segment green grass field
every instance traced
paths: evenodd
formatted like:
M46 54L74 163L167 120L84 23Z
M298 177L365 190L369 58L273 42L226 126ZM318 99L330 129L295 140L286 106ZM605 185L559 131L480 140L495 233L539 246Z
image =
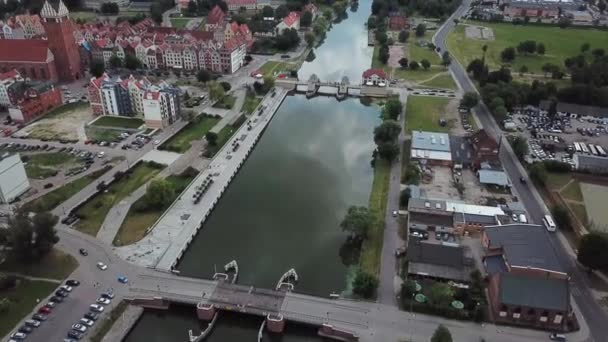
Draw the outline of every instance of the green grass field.
M119 180L111 184L105 191L100 193L92 198L76 211L76 215L81 218L74 226L78 230L89 235L96 236L106 216L112 207L151 179L162 170L147 163L141 163L131 169L130 174L126 174Z
M547 188L551 190L558 190L567 184L572 178L572 176L568 173L556 173L548 172L547 177L545 181Z
M120 140L120 135L123 131L112 129L108 129L98 128L93 126L89 126L85 128L85 132L88 139L93 139L91 140L99 141L116 142Z
M219 118L204 117L200 116L195 119L195 121L190 123L168 140L160 146L160 149L171 151L179 153L183 153L189 149L192 141L203 138L208 131L219 122Z
M384 225L385 227L384 217L386 210L390 173L390 163L382 159L378 158L375 163L374 172L374 178L369 200L369 209L374 216L374 222L369 232L367 238L363 243L360 258L360 266L362 271L378 277L379 273L380 261L383 243Z
M59 285L55 283L42 281L32 281L20 278L17 287L13 289L0 291L0 297L9 299L9 304L7 310L0 312L0 336L7 335L15 326L19 322L26 316L30 314L33 309L37 304L36 300L46 298Z
M132 244L142 239L145 235L147 229L152 226L169 206L170 205L158 210L154 210L138 211L134 209L138 207L138 202L144 202L143 196L132 205L113 242L114 246L122 246ZM172 203L195 177L191 176L185 176L171 175L165 179L175 188L174 195L168 202Z
M425 70L421 67L417 70L404 69L400 67L396 67L394 68L384 64L382 64L378 58L379 50L379 46L376 45L374 48L371 66L373 68L383 69L388 75L396 79L402 79L414 82L420 84L430 79L438 74L446 72L446 68L438 64L434 64L427 70ZM425 47L423 48L419 47L418 57L422 56L427 53L435 54ZM434 62L429 59L432 64ZM420 59L415 61L420 62ZM426 49L427 51L422 51Z
M425 41L429 43L431 42L434 31L427 31L423 37L417 37L413 34L411 34L407 42L408 46L409 56L410 61L414 60L418 62L426 58L432 65L441 65L441 60L435 51L430 49L426 46L421 46L416 42L421 41Z
M410 96L408 99L405 112L406 118L406 124L405 128L409 134L413 130L418 130L438 132L448 132L450 128L450 123L445 127L439 126L439 119L443 116L445 108L449 102L449 98L414 96Z
M213 106L215 108L231 109L233 108L237 98L231 95L225 95L222 99L216 102Z
M77 193L85 187L110 170L113 166L108 165L101 169L93 172L85 176L81 177L34 200L25 204L24 207L26 210L39 212L40 211L50 211Z
M111 127L131 129L136 129L143 125L144 121L139 118L133 118L114 116L103 116L95 121L90 125L94 126L98 126Z
M262 100L262 98L255 96L248 96L250 95L246 96L245 101L240 111L250 114L254 111Z
M438 75L430 80L418 83L419 85L433 88L441 88L446 89L457 90L457 86L449 72L447 72Z
M55 153L42 153L30 155L25 165L25 169L28 177L36 179L44 179L55 175L62 169L66 170L75 167L83 165L82 161L71 155L64 153L53 152Z
M261 73L265 76L273 76L277 73L282 72L289 72L292 70L297 70L298 68L296 64L284 62L274 61L268 61L259 69Z
M57 118L66 115L72 114L73 112L85 110L89 108L89 103L77 102L63 105L52 110L45 115L44 114L44 119L53 118Z
M50 253L38 262L32 263L25 263L21 261L8 258L4 263L0 264L0 271L19 273L20 275L61 280L66 278L77 268L78 263L74 257L57 249L53 249Z
M586 42L591 45L591 50L595 48L606 48L607 44L606 32L601 30L573 28L561 29L554 26L516 25L505 23L469 22L469 24L493 28L495 40L491 41L469 39L465 38L465 27L461 24L449 35L447 41L450 52L466 67L471 60L482 57L482 45L488 45L486 60L491 69L500 67L503 63L500 57L502 50L508 47L516 47L521 41L532 40L543 43L546 48L545 55L531 55L527 56L518 54L512 64L514 70L518 70L523 65L527 66L530 72L542 73L541 68L546 63L551 63L563 67L564 58L579 54L581 45Z
M184 28L188 23L191 19L189 18L172 18L170 19L171 23L171 26L178 29Z
M223 128L219 131L216 145L212 146L207 146L207 147L203 155L208 158L212 158L224 145L234 134L240 126L238 127L228 125Z
M579 182L576 180L566 186L561 192L561 194L564 198L569 200L582 202L583 201L583 197L580 186Z

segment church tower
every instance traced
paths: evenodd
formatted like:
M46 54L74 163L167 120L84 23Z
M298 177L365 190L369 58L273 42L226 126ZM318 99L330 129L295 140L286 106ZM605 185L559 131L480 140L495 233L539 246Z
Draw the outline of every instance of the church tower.
M82 77L79 49L76 43L74 35L74 27L69 18L69 12L62 0L57 1L46 0L40 13L50 48L55 58L55 63L60 81L73 81Z

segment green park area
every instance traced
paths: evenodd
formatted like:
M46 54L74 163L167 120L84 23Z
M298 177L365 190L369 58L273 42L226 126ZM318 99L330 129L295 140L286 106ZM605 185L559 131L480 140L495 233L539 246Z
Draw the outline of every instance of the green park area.
M0 266L0 272L14 273L25 276L62 280L66 278L75 270L78 265L78 263L74 257L57 249L52 249L49 254L37 261L29 263L19 260L15 260L9 256Z
M466 37L465 25L458 25L454 31L448 36L447 42L450 53L454 56L466 67L473 59L482 57L482 46L487 45L487 50L485 59L491 70L498 68L505 63L501 59L501 52L508 47L517 48L520 42L531 40L545 45L545 54L523 54L517 53L515 58L511 63L513 70L518 70L525 65L531 73L542 74L542 66L547 63L563 66L564 58L578 55L582 44L589 43L592 51L595 48L606 48L606 32L601 30L569 27L565 29L547 25L515 25L508 23L492 23L469 21L467 25L476 25L491 28L494 34L494 40L481 40Z
M121 140L120 136L124 131L119 130L115 129L109 129L101 128L93 126L86 126L85 129L85 133L88 139L96 141L117 142Z
M247 114L252 114L254 111L258 106L262 100L262 98L255 95L255 93L251 94L248 93L242 106L241 111Z
M196 117L177 133L159 147L159 149L164 150L171 151L179 153L183 153L190 148L192 141L202 139L209 130L219 122L218 118L200 115Z
M410 96L408 99L406 109L406 121L405 128L409 134L413 130L417 130L439 132L448 132L452 124L449 121L446 126L442 126L439 124L439 120L444 117L446 107L449 101L448 98L425 96Z
M446 89L457 90L457 86L452 77L450 73L446 71L446 72L439 73L426 80L418 83L421 86L432 88L441 88Z
M148 162L142 162L123 173L120 173L118 179L110 184L106 189L100 192L87 201L86 203L76 210L75 215L80 219L74 225L77 230L90 235L95 236L101 227L108 213L113 206L128 196L141 186L150 180L164 168L164 165Z
M0 289L0 316L0 336L5 336L14 328L16 324L26 316L30 314L33 309L37 304L37 300L46 298L59 284L53 282L41 281L35 281L22 278L16 278L16 281L11 281L10 287Z
M106 165L105 167L70 182L32 201L27 203L23 206L26 210L38 212L51 210L77 193L85 187L110 170L112 166Z
M237 98L231 95L225 95L213 105L214 108L231 109L233 108Z
M298 66L296 64L284 62L274 61L268 61L259 69L263 76L273 76L276 74L283 72L288 73L293 70L298 70Z
M181 29L185 27L191 19L192 18L171 18L170 20L171 22L171 26L178 29Z
M203 153L204 157L209 158L213 158L217 152L221 149L236 132L240 127L247 119L246 115L241 115L233 124L227 125L223 128L217 133L217 137L213 143L210 142Z
M76 157L65 153L54 152L56 153L42 153L24 156L21 158L24 159L26 173L29 178L36 179L45 179L54 176L59 173L62 169L65 170L83 165L83 162Z
M115 116L111 116L107 115L103 116L91 123L92 126L109 127L121 128L130 129L136 129L140 127L144 124L143 120L139 118L134 118Z
M164 179L165 184L169 189L163 197L163 202L157 205L152 204L147 194L142 197L133 203L114 240L113 244L116 246L122 246L132 244L142 239L145 235L148 228L152 226L190 183L199 172L194 169L190 168L178 175L171 175ZM153 187L149 192L154 190Z

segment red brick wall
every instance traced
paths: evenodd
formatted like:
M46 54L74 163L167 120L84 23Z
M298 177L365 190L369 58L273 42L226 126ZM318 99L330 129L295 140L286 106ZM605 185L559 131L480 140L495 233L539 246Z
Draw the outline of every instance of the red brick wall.
M70 81L81 78L81 68L80 53L73 34L73 26L68 17L60 19L59 23L51 19L46 19L43 23L49 42L49 47L53 53L58 73L59 79L63 81Z
M29 122L46 113L50 110L61 105L62 103L61 93L57 87L44 93L39 94L36 98L29 99L20 104L19 106L23 114L24 122Z
M103 107L101 101L101 95L99 89L93 85L92 81L89 85L88 89L90 106L92 110L93 115L96 116L103 115Z
M20 72L23 77L27 77L34 80L51 81L49 82L55 83L58 81L58 77L56 67L54 61L51 61L47 63L39 63L23 62L19 63L11 62L0 62L0 72L6 72L15 69Z

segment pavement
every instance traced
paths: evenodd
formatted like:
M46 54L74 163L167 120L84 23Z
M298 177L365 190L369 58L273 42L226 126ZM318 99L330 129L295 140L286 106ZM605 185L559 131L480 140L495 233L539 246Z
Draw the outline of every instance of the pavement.
M585 320L590 330L592 341L605 341L608 334L608 317L593 297L590 286L590 281L586 271L575 262L575 255L566 241L562 238L560 233L553 234L546 232L548 238L551 242L561 265L565 268L572 278L571 288L576 304L580 309L582 316L578 315L579 320ZM550 212L549 211L537 190L530 180L525 184L515 181L512 189L516 194L519 200L523 203L531 217L531 222L542 225L542 217ZM501 145L499 156L505 170L511 179L517 180L522 177L528 179L527 173L514 154L508 142L504 140ZM440 48L442 52L447 50L446 38L455 26L453 19L461 17L470 6L471 0L464 0L461 5L436 33L433 39L434 44ZM502 140L502 132L486 106L482 103L474 109L474 113L486 131L498 140ZM454 57L449 69L462 91L467 92L477 92L474 84L468 76L464 68Z

